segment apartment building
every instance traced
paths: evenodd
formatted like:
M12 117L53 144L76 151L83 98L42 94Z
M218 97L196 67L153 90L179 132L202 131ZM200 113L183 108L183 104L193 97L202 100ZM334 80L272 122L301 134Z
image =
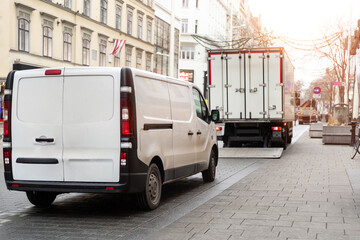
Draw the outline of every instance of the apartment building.
M155 13L153 0L7 0L0 2L0 38L3 42L0 46L0 80L4 80L9 72L14 69L25 69L36 67L83 66L105 66L109 67L130 66L145 70L152 71L153 67ZM110 55L116 39L127 41L118 55Z

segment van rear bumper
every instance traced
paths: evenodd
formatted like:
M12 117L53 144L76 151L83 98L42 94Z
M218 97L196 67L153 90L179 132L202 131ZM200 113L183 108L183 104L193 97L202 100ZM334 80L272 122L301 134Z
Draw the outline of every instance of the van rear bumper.
M129 181L125 183L104 183L82 182L62 182L40 181L7 180L6 183L8 190L25 191L42 191L51 192L66 193L70 192L83 193L133 193L145 191L146 173L142 174L129 175Z

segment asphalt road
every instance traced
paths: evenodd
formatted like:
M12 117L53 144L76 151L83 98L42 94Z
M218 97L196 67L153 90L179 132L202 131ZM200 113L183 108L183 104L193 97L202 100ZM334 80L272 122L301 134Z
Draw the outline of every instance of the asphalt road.
M271 159L220 159L218 167L216 180L212 183L203 183L201 173L163 186L163 195L160 207L154 211L146 212L139 210L133 198L128 196L95 194L82 194L72 193L59 195L51 208L41 209L35 207L28 202L24 192L7 191L3 178L0 179L0 239L143 239L146 235L159 230L200 206L249 174ZM308 130L308 126L299 125L294 127L294 136L292 144L296 144L297 139ZM0 169L4 168L1 160Z

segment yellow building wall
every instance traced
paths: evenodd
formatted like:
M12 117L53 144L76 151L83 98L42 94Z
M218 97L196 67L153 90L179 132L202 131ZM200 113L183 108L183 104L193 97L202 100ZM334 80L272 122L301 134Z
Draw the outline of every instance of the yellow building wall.
M106 66L110 67L115 65L113 56L109 62L109 55L113 48L114 43L114 39L125 39L127 44L134 46L132 49L132 59L131 63L132 67L136 67L136 49L143 49L141 69L146 70L146 53L153 53L154 49L153 43L146 42L147 26L147 17L154 19L154 9L136 0L108 0L107 17L107 24L100 23L100 0L92 0L90 10L90 18L82 15L83 11L83 0L72 0L72 10L69 10L59 5L65 2L62 0L53 0L51 4L45 0L0 0L0 38L3 42L0 45L0 80L4 80L15 63L44 67L77 66L82 66L82 27L92 30L90 52L90 66L99 66L99 34L108 36L106 52ZM18 30L17 7L14 3L19 3L35 9L31 12L30 21L30 41L29 52L23 52L18 50ZM53 36L52 57L43 57L43 16L41 12L57 17L53 21ZM72 58L71 62L63 61L63 32L64 24L62 20L75 24L73 28L72 45ZM133 6L133 23L131 36L126 33L127 21L127 5ZM115 29L115 11L116 3L119 3L122 7L121 31ZM137 39L137 27L138 11L144 12L143 19L142 39ZM125 45L120 53L120 65L125 66ZM96 60L93 60L93 50L96 50ZM152 33L153 35L155 23L153 19L152 26Z

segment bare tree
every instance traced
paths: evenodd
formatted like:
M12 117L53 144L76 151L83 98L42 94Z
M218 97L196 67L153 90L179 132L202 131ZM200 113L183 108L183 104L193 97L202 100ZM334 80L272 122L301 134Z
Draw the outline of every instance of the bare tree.
M316 51L320 56L329 60L331 64L331 68L327 70L327 72L323 78L328 79L328 84L331 85L327 87L331 92L330 103L334 102L333 101L334 85L335 80L338 82L345 82L347 63L348 54L347 53L347 45L346 26L348 25L343 24L339 19L337 25L331 27L331 34L327 33L324 37L322 43L314 45ZM344 97L345 93L344 91L344 87L339 87L340 101L344 103Z

